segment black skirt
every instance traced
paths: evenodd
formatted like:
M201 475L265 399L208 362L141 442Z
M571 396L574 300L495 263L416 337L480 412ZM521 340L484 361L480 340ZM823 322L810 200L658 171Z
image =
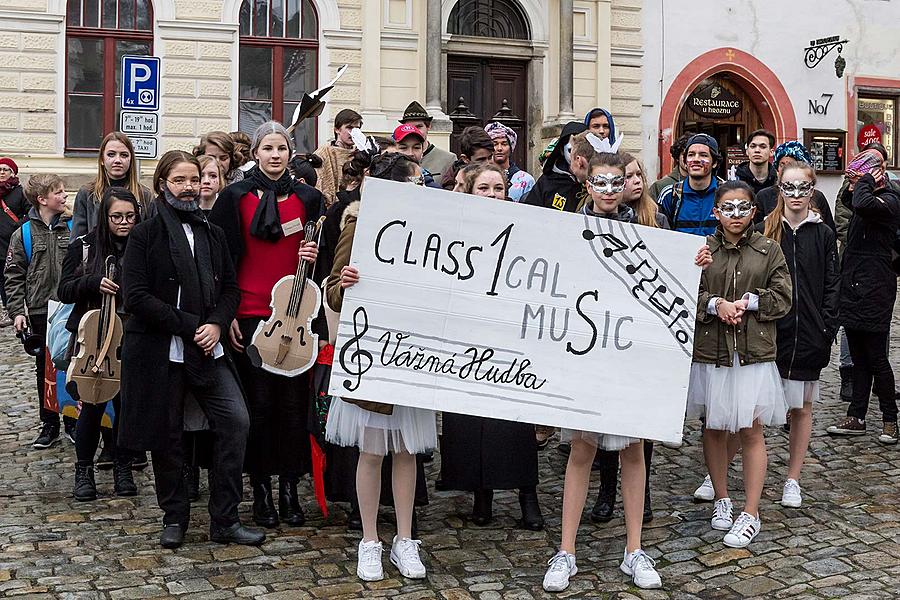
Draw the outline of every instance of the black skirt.
M255 475L279 475L298 477L309 473L311 466L309 433L307 423L310 392L310 371L295 377L283 377L253 366L245 353L235 353L235 363L245 391L250 419L250 429L244 467L245 472ZM238 320L245 347L250 343L261 318L246 318Z
M443 484L447 489L469 491L480 489L515 489L536 486L538 482L538 455L534 427L530 424L471 416L444 413L441 440L441 474Z

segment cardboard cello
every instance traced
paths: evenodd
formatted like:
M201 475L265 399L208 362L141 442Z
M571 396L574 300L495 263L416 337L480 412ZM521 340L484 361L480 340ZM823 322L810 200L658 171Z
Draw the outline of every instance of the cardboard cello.
M316 317L321 306L321 291L310 276L314 263L299 259L296 273L282 278L273 286L271 303L272 315L258 326L246 351L251 363L269 372L288 377L300 375L312 367L318 355L318 335L311 331L312 320ZM321 230L322 217L318 222L308 222L304 229L304 241L318 240Z
M116 311L116 296L104 293L101 308L87 311L79 322L74 352L66 376L67 385L73 385L80 401L92 404L100 404L113 399L120 389L121 362L119 358L119 354L123 332L122 322ZM114 280L116 268L114 260L111 256L106 259L106 278Z

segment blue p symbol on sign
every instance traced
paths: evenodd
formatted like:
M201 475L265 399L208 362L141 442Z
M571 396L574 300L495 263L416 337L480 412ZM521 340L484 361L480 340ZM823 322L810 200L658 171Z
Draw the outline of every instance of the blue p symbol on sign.
M123 109L153 111L158 110L160 63L160 58L145 56L122 56L122 85L121 96Z

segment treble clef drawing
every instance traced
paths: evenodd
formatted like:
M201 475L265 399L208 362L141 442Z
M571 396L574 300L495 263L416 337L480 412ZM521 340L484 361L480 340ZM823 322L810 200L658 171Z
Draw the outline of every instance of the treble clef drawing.
M347 379L342 383L345 389L352 392L359 388L362 376L373 366L373 355L360 347L360 342L369 330L367 314L365 308L361 306L354 311L353 318L353 336L342 347L339 356L339 361L344 371L356 379ZM350 353L349 359L347 353Z

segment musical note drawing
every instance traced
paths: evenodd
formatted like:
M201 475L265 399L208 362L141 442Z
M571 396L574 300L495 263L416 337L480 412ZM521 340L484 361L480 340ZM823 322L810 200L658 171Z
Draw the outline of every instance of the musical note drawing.
M592 251L604 268L630 289L633 296L647 310L655 314L679 344L686 355L692 356L692 340L689 332L691 316L694 308L693 303L685 299L687 293L677 280L663 281L663 277L673 277L657 259L633 226L609 220L585 218L582 237L590 243ZM636 237L635 242L630 234L632 230ZM596 244L594 240L602 240L602 244ZM681 287L680 291L670 288ZM644 284L653 284L649 288Z
M343 346L339 355L339 362L344 371L349 375L356 378L355 382L350 379L344 380L343 387L351 393L360 387L362 377L373 365L373 355L360 347L360 342L369 330L367 315L365 308L361 306L354 311L353 318L353 336ZM346 355L352 348L353 350L348 360Z

